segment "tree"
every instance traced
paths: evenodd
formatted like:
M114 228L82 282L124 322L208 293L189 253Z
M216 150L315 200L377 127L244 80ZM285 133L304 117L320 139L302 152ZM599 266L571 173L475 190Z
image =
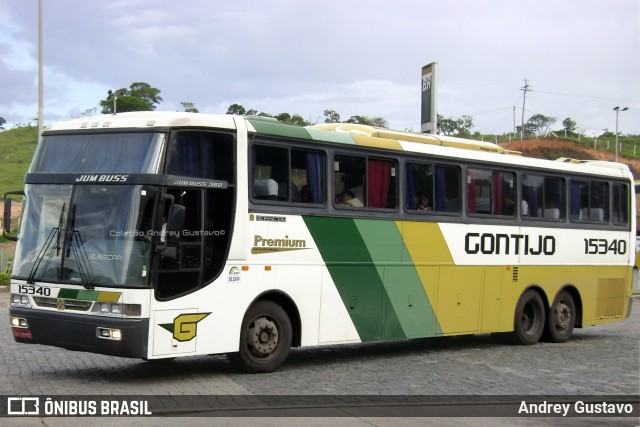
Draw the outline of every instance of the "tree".
M355 116L351 116L346 122L346 123L359 124L364 124L364 125L368 124L365 116L353 115Z
M378 116L374 117L367 117L368 123L372 126L384 128L388 128L389 127L389 123L383 118Z
M439 115L437 117L437 126L436 130L438 134L445 135L454 135L457 131L457 124L455 120L449 117L444 118L446 117Z
M7 122L6 121L3 117L0 117L0 130L4 130L4 129L3 125Z
M246 109L241 105L234 103L228 107L226 114L245 115L246 113Z
M155 106L164 100L159 96L160 90L152 87L148 84L143 82L135 82L130 85L130 93L129 95L143 100L148 103L151 110L155 110Z
M354 115L349 118L346 122L347 123L360 124L372 126L379 127L387 128L389 126L387 121L381 117L370 117L366 116Z
M439 134L451 136L466 136L470 135L471 128L473 127L473 120L472 116L464 115L457 119L449 117L445 117L438 115L437 129L437 133Z
M548 131L551 125L555 123L557 119L540 114L535 114L528 120L525 126L525 131L529 131L540 136L545 135Z
M103 114L113 114L115 105L115 112L144 111L153 111L162 100L160 96L160 90L152 87L148 84L143 82L133 82L128 89L124 88L119 89L114 92L109 91L107 99L100 101Z
M286 122L284 123L291 121L292 116L288 113L284 112L286 113L281 113L275 116L276 119L281 122Z
M458 119L456 121L458 131L456 135L463 136L468 136L473 126L473 120L472 116L467 115L463 115Z
M95 114L97 110L97 107L92 107L94 108L86 109L82 114L81 112L81 116L91 116Z
M573 120L570 118L565 118L562 123L564 131L565 131L565 136L569 135L574 134L576 129L577 123Z
M325 110L324 113L325 119L325 123L340 123L340 115L336 112L333 110Z
M185 112L198 113L199 111L192 102L181 102L181 104L183 107Z

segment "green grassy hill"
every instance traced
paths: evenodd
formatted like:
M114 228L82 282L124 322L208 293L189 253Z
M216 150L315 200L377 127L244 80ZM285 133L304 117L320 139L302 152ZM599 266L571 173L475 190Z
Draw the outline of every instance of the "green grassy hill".
M28 168L37 145L37 127L22 127L0 132L0 197L3 197L4 193L8 191L21 190L24 186L24 176Z

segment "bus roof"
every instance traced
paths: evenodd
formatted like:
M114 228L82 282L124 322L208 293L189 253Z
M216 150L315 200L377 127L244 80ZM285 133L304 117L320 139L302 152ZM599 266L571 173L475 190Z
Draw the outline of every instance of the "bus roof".
M236 125L233 116L229 115L215 115L195 113L179 112L161 112L147 111L145 112L132 112L120 113L113 115L107 115L87 116L55 123L45 127L44 131L57 131L91 129L122 129L126 128L130 129L160 127L184 127L188 126L205 127L211 127L235 129Z
M601 161L586 161L562 158L555 162L535 158L521 157L519 152L507 150L492 143L445 136L398 131L364 125L344 123L319 124L306 127L291 126L282 124L273 119L253 116L216 115L198 113L176 112L152 112L132 112L84 117L55 123L45 127L45 132L73 130L140 129L182 127L207 127L223 129L236 129L236 120L243 119L247 124L248 131L253 133L307 140L312 141L356 145L365 147L414 152L456 158L468 158L480 161L503 162L517 165L553 169L560 171L591 173L628 178L632 175L625 164ZM509 159L501 158L500 154L508 155Z

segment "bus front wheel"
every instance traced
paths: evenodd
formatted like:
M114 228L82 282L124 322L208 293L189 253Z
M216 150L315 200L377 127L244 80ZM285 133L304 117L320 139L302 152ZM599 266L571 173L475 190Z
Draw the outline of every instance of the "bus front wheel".
M563 343L569 340L572 334L576 320L576 307L572 294L566 291L562 291L558 295L549 311L547 322L547 334L550 341L557 343Z
M271 372L277 369L286 359L290 350L292 339L292 328L290 320L284 309L279 305L271 301L259 301L250 307L246 313L243 320L240 333L240 345L238 353L230 354L230 359L241 369L246 372L259 373Z
M545 305L539 293L532 289L529 289L521 296L516 307L515 320L515 329L512 336L514 341L519 344L530 345L537 343L540 339L544 331L545 323Z

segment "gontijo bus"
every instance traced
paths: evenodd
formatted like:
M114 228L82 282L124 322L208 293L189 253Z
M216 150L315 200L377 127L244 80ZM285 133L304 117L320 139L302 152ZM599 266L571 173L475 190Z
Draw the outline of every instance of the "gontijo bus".
M247 371L262 372L277 369L293 347L499 332L527 345L543 339L561 343L569 339L574 328L626 319L630 314L636 221L632 176L625 165L604 162L550 161L522 157L492 144L348 124L322 124L301 129L254 117L152 112L83 118L55 124L45 129L25 180L23 212L11 281L10 320L15 340L76 350L147 359L226 353ZM5 212L11 212L11 203L21 196L5 195Z

